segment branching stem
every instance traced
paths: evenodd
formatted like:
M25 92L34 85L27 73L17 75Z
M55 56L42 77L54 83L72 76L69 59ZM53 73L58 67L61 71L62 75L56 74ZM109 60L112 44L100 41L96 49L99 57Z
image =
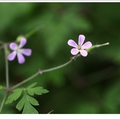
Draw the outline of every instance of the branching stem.
M10 89L14 89L29 81L34 78L40 74L42 74L46 72L49 72L54 70L59 69L67 65L77 58L79 55L79 54L73 57L67 62L59 66L48 69L43 70L39 70L39 71L28 78L17 84Z

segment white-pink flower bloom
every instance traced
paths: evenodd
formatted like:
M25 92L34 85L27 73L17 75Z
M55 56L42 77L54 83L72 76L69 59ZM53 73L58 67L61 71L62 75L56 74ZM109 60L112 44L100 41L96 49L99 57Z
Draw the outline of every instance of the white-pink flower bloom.
M22 48L26 43L27 42L26 38L22 38L20 42L19 46L15 43L14 42L9 45L10 49L14 51L8 55L8 60L12 61L13 59L14 61L15 57L16 55L18 59L18 63L21 64L25 62L25 59L23 55L30 56L32 52L32 50L27 48L26 49L22 49Z
M92 43L89 41L85 43L84 42L85 40L85 36L81 34L80 36L79 34L78 40L78 44L73 40L72 39L68 40L68 45L73 47L75 47L71 49L71 53L72 55L76 55L80 52L81 55L85 57L88 55L87 49L91 47L92 47ZM84 43L84 44L83 44L83 43Z

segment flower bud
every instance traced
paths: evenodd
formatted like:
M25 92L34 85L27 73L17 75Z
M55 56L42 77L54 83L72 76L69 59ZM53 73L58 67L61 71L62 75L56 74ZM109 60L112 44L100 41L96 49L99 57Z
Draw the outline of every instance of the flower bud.
M98 48L104 46L109 45L109 42L102 44L94 45L91 47L87 49L85 49L89 52L96 48Z
M19 43L21 42L21 40L24 36L21 35L16 38L16 42Z

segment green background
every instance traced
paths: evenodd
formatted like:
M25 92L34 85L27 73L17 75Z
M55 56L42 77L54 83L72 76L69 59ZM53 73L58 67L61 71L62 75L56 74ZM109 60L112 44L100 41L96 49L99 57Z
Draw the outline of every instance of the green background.
M75 61L63 68L47 73L38 76L26 84L22 85L22 87L28 86L30 83L38 82L38 85L43 87L49 90L50 92L41 96L34 96L39 102L40 106L36 107L40 114L45 114L53 110L52 114L84 114L90 113L94 114L109 113L120 113L120 4L118 3L52 3L16 3L0 3L0 40L7 42L11 42L15 40L20 35L24 35L38 26L42 27L36 33L28 38L28 42L24 48L32 48L32 56L26 57L26 61L23 65L19 65L17 59L9 62L9 69L10 85L12 86L16 84L35 73L40 69L45 69L57 66L62 64L68 61L72 55L70 53L71 47L67 45L67 40L72 39L78 42L78 36L83 33L86 37L86 41L91 41L93 45L109 42L111 45L96 49L89 53L88 57L80 57ZM5 86L5 68L4 53L2 49L0 52L0 84ZM5 105L2 113L20 113L15 107L18 101L10 105ZM4 91L0 90L0 101L2 101Z

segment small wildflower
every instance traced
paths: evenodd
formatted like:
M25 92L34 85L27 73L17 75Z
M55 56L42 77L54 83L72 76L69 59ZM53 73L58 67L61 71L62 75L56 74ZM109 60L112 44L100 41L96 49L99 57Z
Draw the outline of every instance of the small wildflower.
M68 40L68 44L70 46L75 47L71 49L71 53L72 55L77 55L80 52L80 53L82 56L86 57L88 54L87 50L89 48L92 47L92 43L90 41L86 42L85 44L84 41L85 41L85 36L84 35L79 35L79 37L78 37L78 44L75 41L71 39L70 40ZM83 44L84 43L84 44Z
M23 55L30 56L32 52L32 50L27 48L26 49L22 49L22 48L26 43L27 42L26 38L22 38L20 42L19 46L15 43L14 42L9 45L10 49L14 51L8 55L8 60L12 61L13 59L14 61L15 57L16 55L18 59L18 63L21 64L25 62L25 59Z

